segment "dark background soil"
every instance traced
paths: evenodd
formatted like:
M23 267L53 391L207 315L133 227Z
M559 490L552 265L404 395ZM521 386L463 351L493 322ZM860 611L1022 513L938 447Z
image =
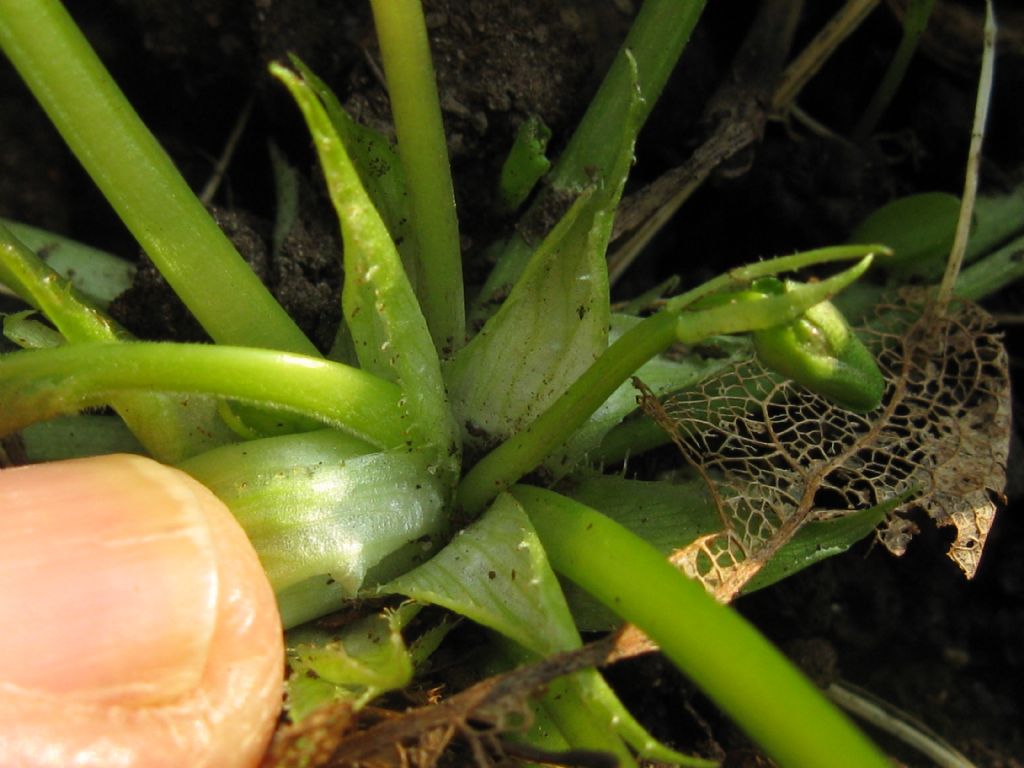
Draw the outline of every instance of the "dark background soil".
M197 190L204 184L239 113L252 98L253 112L215 202L261 257L268 280L307 330L324 345L336 320L337 230L323 199L305 130L284 92L265 72L268 61L296 51L334 89L361 121L387 128L386 96L372 62L376 60L368 6L331 0L197 0L189 3L77 0L68 6L141 114ZM1014 454L1009 468L1011 505L998 515L977 578L967 583L944 554L947 536L928 527L900 560L866 544L739 603L739 608L795 658L824 680L847 679L908 712L954 744L980 766L1024 766L1024 696L1019 692L1024 656L1024 528L1019 515L1020 459ZM955 27L951 45L933 46L912 64L905 84L872 145L863 150L783 124L770 124L747 172L735 178L713 178L654 242L617 291L627 296L670 274L682 274L688 284L755 258L841 241L866 213L896 195L927 190L960 191L974 99L975 60L968 26ZM535 113L553 129L555 151L581 113L628 25L630 1L431 0L426 3L450 144L470 284L487 274L481 249L505 223L490 212L491 182L518 124ZM0 213L124 255L136 253L134 243L70 156L8 66L0 66ZM685 160L696 142L702 105L723 78L757 4L745 0L713 1L639 143L633 186ZM667 665L651 657L623 663L610 674L658 734L681 747L728 751L733 765L758 764L742 738ZM899 26L883 3L800 97L802 108L841 135L855 124L899 39ZM1024 74L1019 21L1009 14L1006 52L1000 57L982 175L983 190L999 192L1024 179ZM293 259L285 264L267 264L266 247L274 201L267 147L271 138L308 177L304 240L292 244ZM201 337L151 283L136 295L157 323L127 322L142 337L164 336L169 318L183 328L177 335ZM839 4L819 1L805 11L795 45L803 44ZM1017 313L1023 293L1017 286L988 302L996 313ZM1013 323L1005 327L1013 372L1019 372L1022 337ZM884 741L908 766L930 763Z

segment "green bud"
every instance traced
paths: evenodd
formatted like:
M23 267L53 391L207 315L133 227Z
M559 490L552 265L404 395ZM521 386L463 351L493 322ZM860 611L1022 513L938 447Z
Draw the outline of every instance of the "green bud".
M794 381L852 411L867 412L879 407L884 392L885 382L872 355L848 325L844 316L827 300L812 307L793 322L752 333L755 349L762 363Z

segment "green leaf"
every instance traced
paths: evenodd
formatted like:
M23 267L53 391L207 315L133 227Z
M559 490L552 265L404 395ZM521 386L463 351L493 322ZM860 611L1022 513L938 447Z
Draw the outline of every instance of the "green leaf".
M446 530L445 490L440 479L429 471L427 456L406 452L369 452L373 447L359 439L331 430L258 440L217 449L179 466L212 490L229 507L250 538L277 593L319 574L330 574L342 594L352 598L363 585L370 570L396 557L391 567L406 570L429 555L432 540Z
M702 478L674 482L663 480L645 481L613 476L595 475L559 488L563 494L598 511L622 525L666 555L703 535L720 528L721 520Z
M18 434L28 462L44 462L115 453L130 453L145 454L145 450L120 418L112 415L83 414L72 416L60 417L26 427Z
M555 576L533 529L520 504L508 494L502 494L479 520L458 533L449 545L425 564L380 588L382 592L403 594L418 601L443 606L499 633L533 655L541 656L580 647L581 641ZM596 671L590 670L574 675L570 683L573 692L602 723L642 749L664 756L672 753L656 743L632 717Z
M417 250L417 240L413 235L404 170L394 146L385 135L352 119L341 105L334 92L296 56L291 54L290 61L319 98L333 127L341 139L366 191L386 226L400 254L411 285L417 289L420 268Z
M887 244L893 251L893 256L879 263L893 275L894 280L901 283L914 279L931 282L940 278L953 241L960 210L960 199L942 191L917 194L897 199L876 210L855 228L850 237L850 242L875 242Z
M135 265L116 256L53 233L8 220L0 219L0 223L7 227L27 248L40 255L43 262L67 280L96 306L103 309L118 295L129 288L133 280L136 269Z
M478 521L458 532L449 544L430 560L412 571L380 587L381 592L402 594L421 602L440 605L498 632L531 651L543 655L579 647L580 640L558 584L531 525L518 502L503 494Z
M869 534L884 521L888 513L905 502L917 492L913 489L883 503L851 513L846 513L834 519L808 522L743 586L741 593L747 594L769 586L818 562L847 551L849 547Z
M458 471L459 441L448 404L437 353L415 295L386 226L365 189L346 149L313 88L288 69L275 64L270 70L288 87L303 113L314 139L324 169L328 190L340 220L344 244L344 264L343 309L362 368L399 384L404 396L400 404L408 417L407 433L409 446L426 451L440 470L452 483Z
M544 153L552 134L549 128L537 116L532 116L520 125L513 144L503 164L499 179L498 199L501 209L505 211L514 211L525 201L541 178L552 165Z
M287 658L291 672L286 684L286 707L293 722L298 722L319 706L332 701L348 700L358 709L380 694L405 687L412 680L413 664L401 634L402 623L395 611L361 618L334 633L315 627L302 627L287 633Z
M620 135L614 162L603 182L583 193L535 251L508 297L475 337L457 355L447 375L453 406L465 439L484 447L519 431L556 400L607 349L610 308L605 255L615 210L631 163L640 99L635 90L626 110L626 127Z

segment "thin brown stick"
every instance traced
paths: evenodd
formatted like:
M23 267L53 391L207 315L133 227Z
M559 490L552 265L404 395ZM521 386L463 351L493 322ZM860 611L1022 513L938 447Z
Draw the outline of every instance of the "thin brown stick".
M786 68L772 97L771 104L771 113L776 114L786 111L809 80L815 75L843 41L854 31L877 5L880 0L848 0L848 1L792 63Z

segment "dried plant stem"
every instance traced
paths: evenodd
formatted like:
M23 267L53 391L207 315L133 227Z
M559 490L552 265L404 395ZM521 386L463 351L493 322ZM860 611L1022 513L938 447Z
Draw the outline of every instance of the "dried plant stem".
M792 63L787 67L773 96L771 103L771 112L783 112L789 107L806 84L817 72L837 48L860 24L878 3L878 0L848 0L841 10L837 13Z
M984 30L984 45L970 146L969 150L959 218L953 244L944 275L931 310L937 315L944 313L952 297L960 271L970 232L978 181L983 140L992 87L995 55L995 43L997 28L991 0L986 0L986 16Z

